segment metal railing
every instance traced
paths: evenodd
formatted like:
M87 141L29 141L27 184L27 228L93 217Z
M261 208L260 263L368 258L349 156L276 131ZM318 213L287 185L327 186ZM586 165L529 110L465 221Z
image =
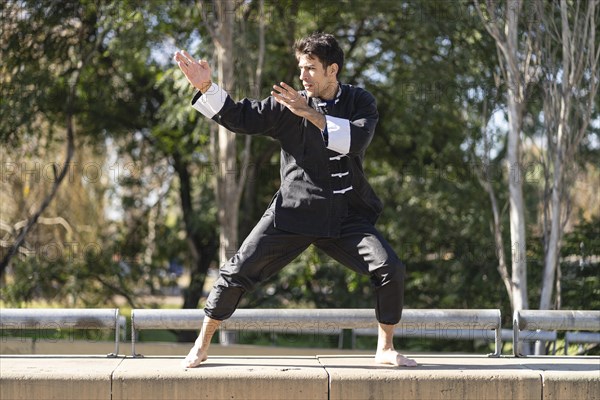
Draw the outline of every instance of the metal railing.
M564 354L567 355L569 346L572 343L584 344L585 343L600 343L600 333L584 332L566 332L565 335Z
M513 355L517 357L523 356L520 348L521 336L521 332L527 330L531 331L536 330L583 330L596 331L600 330L600 311L592 310L516 310L513 316Z
M4 308L0 310L0 329L5 330L21 330L25 329L40 330L85 329L83 330L98 329L110 329L115 331L115 348L114 352L107 355L109 357L117 357L119 350L119 338L120 334L119 309L42 309L38 308L32 309L6 309Z
M481 340L489 342L495 340L494 336L495 332L487 329L438 329L419 331L414 331L397 329L394 335L399 337L422 338L427 338L445 340ZM556 342L557 338L557 331L523 331L521 334L521 341L537 341L541 340L549 342ZM375 336L378 334L377 329L367 328L362 329L357 329L353 330L353 336ZM513 342L513 330L509 329L501 329L501 336L502 342Z
M376 334L377 323L373 309L238 309L231 318L221 323L221 329L227 330L329 335L338 334L344 329L352 329L354 334ZM396 327L396 336L447 339L483 339L495 342L495 351L489 356L500 356L503 338L507 334L501 330L501 315L498 309L461 310L451 309L404 309L401 322ZM0 330L43 329L110 329L115 331L115 351L108 357L117 357L119 350L119 341L124 330L124 317L120 316L118 309L0 309ZM527 340L556 341L556 330L600 331L600 311L592 310L575 311L571 310L520 310L513 314L513 355L520 356L520 342ZM135 309L131 311L132 327L131 334L132 356L138 356L135 348L138 331L146 329L164 329L199 330L205 314L202 309L179 309L175 310L153 309ZM565 348L571 343L600 342L600 335L582 332L569 332L565 337Z
M226 330L248 330L252 331L321 334L325 335L337 333L341 329L376 328L377 324L374 310L370 309L238 309L230 318L222 323L220 328ZM493 332L496 351L490 356L499 356L501 351L501 315L499 309L461 310L404 309L401 322L396 326L396 331L405 332L424 332L434 330L444 330L461 329L474 330L481 329ZM134 309L131 314L132 318L131 342L133 356L140 356L135 349L137 331L145 329L166 329L197 330L201 327L204 316L203 310L174 310Z

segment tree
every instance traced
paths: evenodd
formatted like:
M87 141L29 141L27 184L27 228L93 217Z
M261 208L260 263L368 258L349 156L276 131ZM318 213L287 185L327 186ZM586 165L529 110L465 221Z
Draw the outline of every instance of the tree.
M277 141L236 139L225 153L235 164L219 161L220 136L214 124L189 107L193 90L171 62L172 50L183 48L209 59L217 46L208 29L219 32L220 12L233 16L232 63L236 89L225 84L235 98L267 96L271 82L286 81L298 87L296 61L290 51L295 39L317 30L335 33L347 56L341 81L366 87L376 97L381 118L365 161L365 172L386 206L377 226L407 265L406 300L408 308L501 308L508 322L519 275L509 269L508 176L521 168L504 167L509 142L502 125L494 132L491 115L506 110L510 92L527 100L510 106L522 112L518 139L546 133L554 146L560 113L541 109L558 110L562 93L562 58L560 0L552 2L551 23L537 21L538 14L526 14L542 2L524 2L510 26L517 27L516 79L526 90L508 84L508 59L494 37L483 30L480 15L496 25L503 43L515 38L503 32L509 26L504 2L483 3L361 0L326 2L318 0L244 1L224 2L183 0L168 3L18 1L2 3L1 123L2 163L2 249L8 248L53 185L64 164L67 139L65 103L79 56L90 51L90 61L81 65L80 77L73 94L74 154L70 164L105 163L112 179L108 182L73 181L70 172L11 262L12 272L3 276L2 300L18 303L38 297L72 304L98 305L122 296L132 305L143 306L141 294L160 294L161 274L171 257L179 257L191 272L190 286L184 289L184 307L195 308L201 302L207 272L216 262L218 245L217 180L236 189L224 194L235 199L245 170L238 235L241 239L256 222L279 184ZM242 306L372 307L372 294L367 277L354 274L317 251L309 250L273 279L242 300ZM561 301L564 308L594 303L597 284L597 215L592 188L584 210L572 215L561 242ZM543 199L525 178L523 193L529 239L529 302L538 294L545 234L550 239L555 154L542 146L547 176L547 230L534 217L543 212ZM583 80L571 92L568 127L575 158L563 164L561 216L565 217L583 196L569 197L574 165L588 153L597 159L594 143L598 128L592 123L579 141L574 140L585 122L583 106L593 74L585 72ZM102 252L73 259L65 245L64 259L25 257L24 253L51 243L92 242L101 245ZM19 161L48 163L46 183L34 186L9 171ZM106 200L118 204L118 219L103 218ZM597 190L597 169L588 167L585 184ZM560 92L537 103L544 86ZM588 3L566 2L568 10L579 5L581 22ZM538 156L523 145L520 163ZM227 209L227 224L237 210L239 203ZM469 350L475 345L466 343L452 349ZM541 37L553 44L542 51ZM569 25L578 14L568 11ZM537 34L547 23L552 29Z
M8 44L3 47L3 65L0 76L3 89L2 104L2 122L0 138L7 141L23 139L18 134L31 128L35 125L34 119L19 119L24 115L23 108L31 104L36 104L40 108L29 111L40 111L48 114L53 113L52 118L63 119L66 132L66 145L64 161L60 169L54 168L54 183L34 212L28 217L28 221L19 231L0 261L0 275L3 274L10 261L16 254L24 242L26 237L54 198L69 170L75 147L75 124L77 88L84 68L88 67L91 57L96 54L104 36L100 35L91 40L90 19L97 17L84 8L80 8L72 4L66 5L73 13L56 13L58 5L46 2L37 5L22 3L9 2L4 4L2 41ZM63 96L64 100L58 108L52 104L56 96ZM72 59L64 59L62 51L72 50ZM39 63L45 63L45 68L38 69ZM42 101L33 101L41 94ZM82 38L87 45L79 45Z
M563 205L568 199L571 182L568 178L571 174L580 143L586 136L592 115L599 82L598 59L600 55L600 47L595 36L599 10L597 1L568 3L562 0L553 4L544 14L544 27L548 30L542 50L542 63L544 70L544 124L547 137L547 160L545 164L551 177L546 192L550 194L550 201L545 198L545 222L549 220L549 226L545 231L545 254L544 277L540 305L540 309L549 309L551 305L552 290L564 226L565 212ZM555 9L560 10L560 26L555 25ZM543 3L538 7L545 8Z
M236 250L238 230L238 209L250 155L249 149L252 144L249 137L243 141L242 167L238 176L238 139L234 134L222 130L216 133L216 125L191 109L188 103L181 100L189 97L191 91L184 76L166 62L158 82L163 98L158 117L148 139L159 152L169 158L178 177L178 194L181 206L182 220L190 255L191 278L189 287L184 290L183 308L197 308L202 297L206 275L216 253L220 250L220 262L224 262ZM204 58L215 48L217 76L221 85L225 85L231 93L243 92L232 87L234 68L240 68L243 72L252 71L249 81L240 80L252 88L251 95L257 96L261 87L262 63L264 56L264 35L263 0L243 3L236 2L196 2L194 7L178 2L165 10L161 7L153 10L153 14L160 16L160 23L153 29L158 47L175 43ZM235 48L249 44L259 43L255 68L247 61L238 67ZM180 341L192 339L188 332L182 332L177 335ZM248 38L251 30L254 34L254 27L257 32L254 42ZM235 34L238 22L242 27L242 34Z
M543 97L544 101L543 122L546 135L545 183L544 198L544 269L539 309L552 309L552 298L565 224L568 216L568 207L573 178L575 160L582 141L586 136L594 108L600 77L598 63L600 48L596 37L600 8L597 0L568 2L564 0L548 3L540 1L536 4L538 11L542 18L538 34L541 41L541 63L543 70ZM543 343L536 347L537 355L543 352ZM561 304L554 304L559 308Z
M7 230L2 245L9 244L8 250L3 254L2 271L27 242L26 235L38 232L35 222L66 221L75 234L68 236L58 234L46 237L62 248L69 244L85 247L82 238L90 239L79 230L95 231L93 254L86 253L74 258L71 250L64 252L60 258L26 257L15 262L13 273L18 284L31 268L47 272L47 279L35 281L31 284L56 284L50 277L56 276L57 282L77 280L76 285L62 285L61 295L81 293L81 289L92 295L84 302L95 305L94 301L105 301L108 293L125 295L133 305L129 283L143 279L143 272L124 279L111 253L119 254L118 240L106 240L110 235L119 236L102 225L103 183L87 181L80 170L94 160L93 167L102 175L102 158L106 153L104 139L108 136L116 137L145 128L156 108L149 95L153 70L147 66L148 48L139 44L146 40L141 14L126 3L94 3L42 1L2 2L2 64L0 71L2 82L0 138L4 144L18 148L29 142L42 144L32 156L40 157L47 173L47 180L34 189L40 194L50 184L40 203L23 204L17 213L9 215L10 220L2 221L2 228ZM80 192L86 193L98 203L95 208L98 218L92 223L76 215L89 204L80 195L79 200L57 208L56 199L77 198ZM54 162L57 143L66 147L66 156L61 164ZM84 146L94 150L93 157L86 153L88 158L78 157L76 151ZM25 224L14 223L25 218L29 221ZM68 180L69 190L62 193ZM34 160L30 155L22 161ZM131 51L132 46L140 51Z
M509 124L507 154L505 166L507 172L510 203L510 226L512 255L511 260L512 267L511 296L513 310L529 309L527 294L527 277L525 215L522 186L523 182L521 151L521 138L524 109L526 105L526 95L528 86L535 79L536 71L533 64L535 62L532 38L528 35L520 35L519 19L523 14L523 2L519 0L511 0L506 2L503 10L492 0L488 0L484 10L479 2L474 3L487 32L495 39L498 52L499 64L505 81L506 89L506 98ZM496 13L502 14L497 17Z
M216 134L211 131L212 141L212 158L217 169L216 180L216 198L218 209L218 220L220 228L219 260L222 265L237 251L238 241L239 206L243 189L247 174L247 168L251 143L250 136L246 137L241 163L241 167L238 171L237 141L236 135L220 125ZM225 0L212 2L202 1L198 4L202 11L203 19L215 47L215 60L218 84L233 94L235 90L235 77L234 72L235 58L233 38L234 34L236 10L241 6L240 2L233 0ZM213 14L209 16L209 7Z

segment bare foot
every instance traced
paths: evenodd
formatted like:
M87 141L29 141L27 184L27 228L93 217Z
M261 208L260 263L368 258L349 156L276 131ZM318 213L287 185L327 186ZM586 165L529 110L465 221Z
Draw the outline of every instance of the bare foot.
M195 368L199 366L203 362L207 359L207 352L193 347L185 358L181 363L183 368Z
M384 364L397 366L414 367L418 366L417 362L400 354L394 350L390 349L391 350L379 350L376 354L375 358L375 362L379 364Z

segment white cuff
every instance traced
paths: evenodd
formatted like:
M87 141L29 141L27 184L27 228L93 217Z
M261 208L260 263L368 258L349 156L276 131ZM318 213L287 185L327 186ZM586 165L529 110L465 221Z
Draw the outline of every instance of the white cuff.
M200 96L196 102L192 104L192 107L203 114L205 117L211 118L219 112L222 108L228 95L228 93L216 84L212 82L212 84L208 90Z
M347 154L350 150L351 137L350 130L350 120L330 116L326 116L328 137L328 149L335 151L341 154Z

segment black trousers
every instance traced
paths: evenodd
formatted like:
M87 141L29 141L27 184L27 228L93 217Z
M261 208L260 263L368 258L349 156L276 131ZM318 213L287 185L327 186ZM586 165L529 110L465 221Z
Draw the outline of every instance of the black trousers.
M293 260L312 244L319 248L337 261L361 274L369 275L376 294L376 304L375 309L378 322L386 324L396 324L400 320L403 306L405 267L391 247L374 226L357 214L351 214L343 221L340 238L323 238L306 236L280 230L274 226L274 215L272 209L268 209L234 256L220 268L220 274L207 300L205 307L205 314L212 319L224 320L230 317L236 309L243 294L279 271Z

